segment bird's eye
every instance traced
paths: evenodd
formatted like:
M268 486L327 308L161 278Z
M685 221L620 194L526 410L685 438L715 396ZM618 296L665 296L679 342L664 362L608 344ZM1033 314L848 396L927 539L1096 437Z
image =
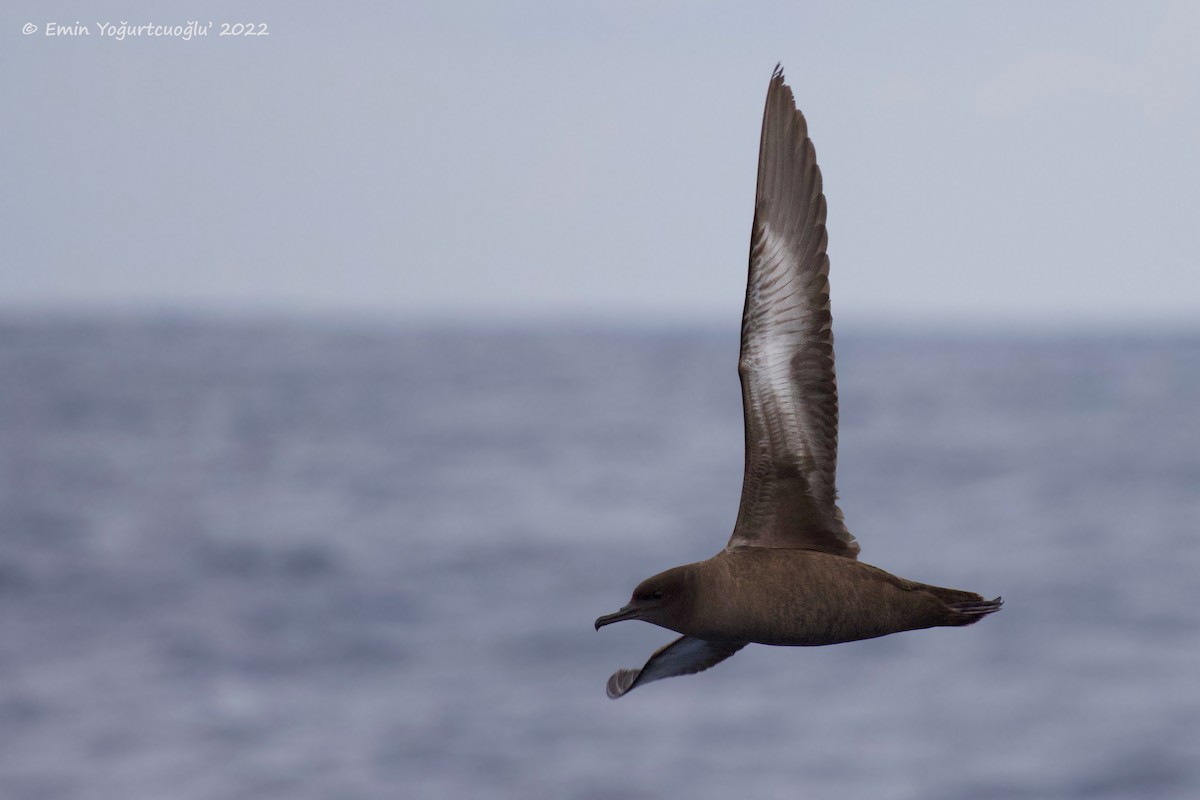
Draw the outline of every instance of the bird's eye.
M655 600L662 599L663 595L663 592L657 590L651 593L650 597Z

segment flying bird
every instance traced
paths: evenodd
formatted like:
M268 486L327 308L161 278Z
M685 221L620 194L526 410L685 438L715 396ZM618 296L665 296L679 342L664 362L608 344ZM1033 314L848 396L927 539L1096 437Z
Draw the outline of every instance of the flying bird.
M1001 608L1002 599L985 600L977 593L928 585L901 578L857 560L860 549L837 504L836 474L838 409L829 291L825 199L813 144L781 68L777 66L769 84L763 120L738 371L742 387L745 434L745 467L740 505L733 532L724 549L708 560L669 569L638 584L626 606L595 621L595 629L623 620L643 620L683 635L654 653L641 669L618 669L607 681L607 696L616 698L650 681L707 670L751 643L791 646L830 645L930 627L970 625Z

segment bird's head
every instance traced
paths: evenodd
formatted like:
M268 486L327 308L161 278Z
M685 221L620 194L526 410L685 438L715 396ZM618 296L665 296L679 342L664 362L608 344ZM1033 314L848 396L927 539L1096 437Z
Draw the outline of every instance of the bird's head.
M615 613L600 617L595 622L596 629L615 622L637 619L678 631L680 625L690 611L691 601L689 574L686 567L676 567L642 581L634 590L630 602Z

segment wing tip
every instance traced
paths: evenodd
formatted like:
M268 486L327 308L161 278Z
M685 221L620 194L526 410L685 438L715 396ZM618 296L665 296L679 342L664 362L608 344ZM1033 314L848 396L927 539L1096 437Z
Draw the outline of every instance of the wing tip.
M816 164L815 148L811 145L806 118L798 107L793 90L787 82L781 64L776 65L770 82L763 114L763 121L760 142L758 190L756 194L756 207L767 199L766 184L769 173L782 167L776 163L778 159L776 150L800 150L784 160L794 159L811 164L817 175L815 184L817 192L821 194L821 182Z
M781 62L776 64L771 76L770 85L770 91L773 93L777 91L783 93L787 98L792 100L792 105L795 106L793 91L787 80L782 63Z
M794 96L791 88L786 81L782 63L777 63L772 73L771 80L769 86L769 95L777 93L783 94L787 100L791 100L791 106L795 106Z
M619 669L610 676L606 684L606 695L611 699L616 699L628 693L634 686L641 673L641 669Z

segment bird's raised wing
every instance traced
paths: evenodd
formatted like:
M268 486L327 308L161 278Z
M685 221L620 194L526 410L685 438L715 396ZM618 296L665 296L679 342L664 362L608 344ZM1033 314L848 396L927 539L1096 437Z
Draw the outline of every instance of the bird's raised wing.
M745 646L747 642L712 642L689 636L683 636L654 652L641 669L621 669L610 676L606 688L607 696L614 699L622 696L635 687L649 682L679 675L692 674L705 670L730 657Z
M746 445L744 481L738 518L727 547L747 546L814 549L854 558L861 549L847 529L836 500L838 409L829 295L825 199L821 176L803 115L796 109L792 92L778 67L771 79L764 115L739 365L743 396Z

